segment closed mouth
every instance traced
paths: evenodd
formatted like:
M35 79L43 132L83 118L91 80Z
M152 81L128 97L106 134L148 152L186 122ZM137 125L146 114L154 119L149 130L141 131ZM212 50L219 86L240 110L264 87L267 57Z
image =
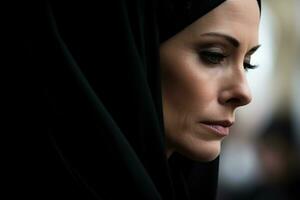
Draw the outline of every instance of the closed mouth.
M203 126L216 134L222 136L227 136L229 133L229 126L230 128L233 124L234 123L228 120L224 120L222 121L204 121L199 123L203 125Z

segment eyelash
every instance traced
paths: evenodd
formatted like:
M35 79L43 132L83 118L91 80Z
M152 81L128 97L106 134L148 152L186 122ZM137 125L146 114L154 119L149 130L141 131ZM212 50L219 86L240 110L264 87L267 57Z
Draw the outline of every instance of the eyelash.
M200 54L201 58L206 62L210 64L219 64L228 56L221 53L206 51L201 51ZM257 65L253 65L249 63L245 62L244 63L244 68L247 72L250 69L254 69L258 67Z

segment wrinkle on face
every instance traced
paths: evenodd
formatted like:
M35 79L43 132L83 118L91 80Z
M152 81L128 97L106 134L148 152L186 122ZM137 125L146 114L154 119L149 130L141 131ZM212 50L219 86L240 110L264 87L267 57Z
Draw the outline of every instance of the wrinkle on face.
M220 152L222 138L215 135L200 127L199 124L202 121L219 120L234 120L236 108L245 105L251 101L251 95L248 86L244 67L245 57L251 48L257 45L258 41L259 10L256 0L227 0L209 13L199 19L179 33L165 42L160 47L160 63L162 71L162 89L164 121L167 145L167 156L171 155L174 150L194 160L207 161L214 159ZM203 60L199 53L209 41L212 45L207 49L216 51L216 47L229 54L221 64L209 64ZM233 45L225 39L216 37L206 38L200 35L210 32L221 33L234 38L238 41L239 45Z

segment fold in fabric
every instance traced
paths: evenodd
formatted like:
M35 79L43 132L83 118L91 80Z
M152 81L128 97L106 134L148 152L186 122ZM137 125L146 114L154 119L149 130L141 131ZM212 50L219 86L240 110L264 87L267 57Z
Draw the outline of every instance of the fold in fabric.
M35 82L31 89L35 94L30 109L33 115L28 126L28 132L32 134L24 143L34 149L27 155L28 159L20 168L26 166L27 177L24 186L31 199L121 199L155 199L170 200L201 199L215 199L218 171L218 159L209 163L194 162L175 153L168 161L165 155L164 131L162 112L159 58L159 46L163 36L161 25L161 10L163 1L127 0L97 2L75 1L71 3L51 1L41 1L35 4L29 4L21 17L24 24L24 33L27 46L24 48L30 59L27 64L34 66L34 72L27 77Z
M157 32L148 30L156 30L154 4L141 1L128 3L123 1L93 5L81 2L69 4L65 3L45 3L41 23L42 28L38 38L35 38L39 63L43 73L41 79L44 85L43 93L45 101L44 123L47 128L43 140L48 142L48 146L43 147L47 153L45 162L41 167L50 173L45 176L43 171L39 186L45 195L63 195L67 198L80 195L86 199L86 195L98 199L117 199L121 196L127 199L173 199L173 191L167 163L164 153L164 145L162 127L160 85L157 49L159 45ZM111 10L110 16L106 16L102 10Z

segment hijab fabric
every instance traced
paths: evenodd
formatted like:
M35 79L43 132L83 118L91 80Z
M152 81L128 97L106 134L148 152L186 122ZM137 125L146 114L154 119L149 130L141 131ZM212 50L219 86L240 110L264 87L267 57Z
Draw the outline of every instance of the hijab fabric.
M23 22L27 24L26 35L26 46L31 58L31 63L39 74L29 76L36 82L35 89L38 96L32 108L34 118L31 123L31 131L34 135L34 140L28 141L28 145L36 149L30 153L31 163L27 163L30 167L29 173L32 184L27 191L32 199L117 199L170 200L201 199L215 199L218 170L218 159L209 163L193 162L175 153L168 162L165 155L164 128L163 129L159 58L159 44L169 38L223 2L224 0L178 1L115 0L98 2L75 1L71 3L52 1L40 1L37 6L28 6L26 14L30 15L29 20Z

